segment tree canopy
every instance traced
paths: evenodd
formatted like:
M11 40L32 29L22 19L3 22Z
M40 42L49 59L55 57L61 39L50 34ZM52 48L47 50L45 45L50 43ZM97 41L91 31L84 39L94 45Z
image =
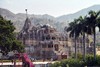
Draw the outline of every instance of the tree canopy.
M93 42L94 40L93 45L93 49L94 53L93 51L94 55L94 60L96 60L96 47L95 42L96 44L95 40L96 42L96 27L98 27L99 28L99 32L100 30L100 11L97 11L97 12L90 10L92 11L89 11L88 15L87 15L83 18L81 15L78 19L74 19L73 22L69 23L69 27L65 30L71 33L69 34L71 38L72 37L78 37L81 33L83 36L84 50L84 55L85 53L85 33L88 34L92 35L92 33L94 37L93 38ZM75 40L76 40L76 39L75 38ZM76 47L75 48L76 50Z
M0 17L0 47L1 53L6 54L11 51L16 50L19 52L23 52L24 50L24 46L20 43L22 42L19 42L16 38L14 34L15 27L14 26L12 22L11 24L11 21L4 19L1 15Z

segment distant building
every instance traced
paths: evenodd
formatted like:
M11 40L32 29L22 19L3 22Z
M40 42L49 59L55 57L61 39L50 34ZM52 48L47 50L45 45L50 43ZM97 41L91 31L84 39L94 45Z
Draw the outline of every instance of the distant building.
M22 41L22 42L25 46L27 48L25 48L27 53L30 54L32 55L30 56L33 56L37 59L48 59L55 58L58 56L56 55L60 55L62 54L66 55L66 59L67 58L68 52L66 48L68 46L67 42L68 38L67 40L67 35L65 34L60 33L54 28L48 24L44 25L41 25L31 26L31 22L28 17L25 22L24 26L20 32L18 36L18 39Z

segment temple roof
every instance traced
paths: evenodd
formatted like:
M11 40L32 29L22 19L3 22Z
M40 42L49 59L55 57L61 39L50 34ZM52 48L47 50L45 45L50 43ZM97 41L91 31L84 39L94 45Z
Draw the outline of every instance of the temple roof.
M29 18L26 18L25 23L22 30L26 32L28 32L32 26L31 27L31 22Z

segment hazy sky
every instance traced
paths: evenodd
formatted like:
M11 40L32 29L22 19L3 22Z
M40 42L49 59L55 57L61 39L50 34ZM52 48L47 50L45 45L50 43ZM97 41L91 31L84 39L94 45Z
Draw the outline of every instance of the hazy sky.
M80 10L91 6L94 5L100 4L100 0L0 0L0 7L3 8L9 9L11 11L15 13L25 13L25 9L27 8L28 9L28 13L31 14L48 14L56 17L57 16L64 15L65 14L74 13Z

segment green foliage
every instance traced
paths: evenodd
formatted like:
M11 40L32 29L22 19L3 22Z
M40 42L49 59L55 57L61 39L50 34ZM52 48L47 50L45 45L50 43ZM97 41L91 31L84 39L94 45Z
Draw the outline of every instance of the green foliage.
M49 67L79 67L92 66L100 66L100 56L96 56L96 60L94 60L93 55L88 55L87 54L86 59L84 62L83 59L66 59L59 62L56 62Z
M83 49L84 57L84 61L85 59L85 49L86 51L85 46L85 34L87 34L92 35L93 33L94 38L93 36L94 43L93 41L94 45L93 43L94 50L93 48L94 53L93 51L95 61L96 59L96 46L95 42L96 38L96 29L94 28L98 27L100 32L100 11L94 12L96 11L91 10L90 12L89 10L88 16L82 17L81 15L79 18L75 19L71 22L69 23L69 27L67 29L65 28L67 32L70 32L69 36L72 37L76 38L75 39L75 58L77 58L77 54L76 47L77 49L76 44L76 40L78 36L79 38L80 34L83 35L83 47L84 51Z
M22 53L23 52L24 52L23 48L24 50L24 47L21 42L20 42L17 40L13 40L13 44L12 42L13 46L12 44L12 50L17 50L17 51Z
M84 56L80 53L77 53L77 55L78 59L82 59L83 57ZM75 57L75 53L73 53L71 57L74 59Z
M99 57L97 54L96 59L98 66L100 66L100 55Z
M95 45L100 47L100 43L98 43Z
M93 57L93 55L88 55L86 56L85 65L89 66L93 66L95 63Z
M85 65L90 66L100 66L100 56L98 56L97 54L96 59L95 61L93 55L87 55L86 57L86 61L84 63Z
M82 67L83 65L83 61L81 61L78 59L79 60L75 59L66 59L64 60L63 60L59 62L57 62L51 65L51 67Z
M13 62L10 60L0 60L0 62L4 62L2 63L7 62ZM20 62L20 60L16 60L16 62Z
M68 62L69 67L74 67L72 66L77 67L82 67L82 63L84 63L78 59L69 59Z
M61 66L60 62L57 62L53 64L49 67L61 67Z
M18 42L20 41L16 40L14 33L15 27L14 28L13 23L10 22L12 21L5 20L1 15L0 17L0 44L1 54L2 52L4 56L5 53L5 55L10 51L17 50L19 52L23 52L24 50L24 46L20 43L22 42Z

